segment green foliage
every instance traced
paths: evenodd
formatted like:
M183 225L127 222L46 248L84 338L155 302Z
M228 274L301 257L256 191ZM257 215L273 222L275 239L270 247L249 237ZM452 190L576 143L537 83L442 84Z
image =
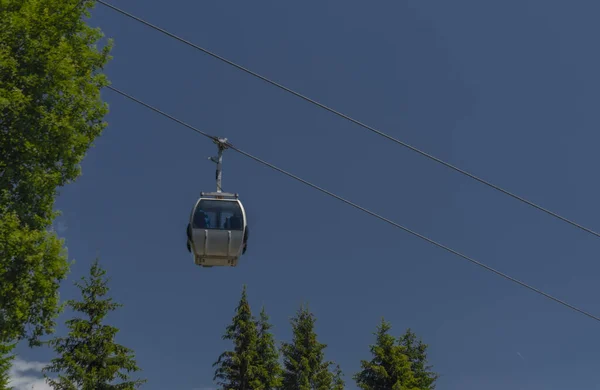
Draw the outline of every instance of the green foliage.
M46 228L54 218L53 207L57 188L77 178L80 173L79 164L95 138L100 135L106 124L102 121L108 107L100 98L100 89L109 83L100 71L109 59L110 43L100 50L96 44L103 36L99 29L90 28L80 16L87 15L95 1L65 0L3 0L0 10L0 98L0 170L0 205L16 212L23 223L36 228Z
M269 390L278 389L281 385L281 376L282 370L279 361L279 352L277 348L275 340L270 330L273 326L269 323L269 319L263 306L257 323L258 334L257 347L257 374L261 390Z
M69 300L67 304L73 311L84 314L85 318L74 318L65 322L69 330L68 336L63 338L57 337L47 343L53 347L58 356L43 370L49 384L56 390L130 390L138 388L145 380L130 380L129 373L139 371L133 351L113 341L119 330L115 327L102 324L107 314L122 306L109 298L103 298L109 291L108 282L104 277L107 272L100 267L97 260L92 263L88 279L82 278L82 283L74 283L81 291L82 301ZM58 373L58 378L52 379L47 376L47 372ZM118 384L113 383L120 380Z
M12 390L12 387L9 387L9 372L11 365L11 363L14 358L12 351L16 345L14 344L0 344L0 390Z
M5 343L28 336L32 345L37 343L38 336L51 332L55 324L54 320L60 308L58 292L59 282L65 278L68 271L68 264L62 241L52 232L31 229L21 224L14 212L2 213L0 207L0 343Z
M376 343L370 346L370 350L373 357L371 361L361 360L361 366L362 370L353 376L359 388L366 390L380 390L384 389L397 390L423 390L418 387L418 383L411 369L411 364L403 346L399 345L394 337L389 334L391 327L389 323L382 319L381 323L378 327L375 333L376 339Z
M343 390L345 387L345 383L343 379L343 373L339 365L336 365L336 366L333 372L333 380L331 389L334 390Z
M333 373L329 369L333 363L324 360L324 352L326 344L318 342L314 327L316 321L313 314L309 312L308 308L301 306L296 315L291 321L293 332L293 338L291 343L283 343L282 350L284 365L282 390L326 390L343 387L339 366Z
M249 303L247 299L246 286L243 287L242 295L231 324L227 327L223 339L232 341L235 349L223 352L212 366L217 367L215 373L214 378L223 389L247 390L260 388L259 377L258 379L259 369L257 365L258 357L257 346L258 338L258 334L255 321L254 321Z
M55 234L47 231L57 213L53 211L57 188L77 178L80 173L79 164L95 138L100 135L105 125L102 120L108 109L100 98L100 89L108 83L101 70L109 59L110 42L103 48L98 48L97 43L102 37L101 32L86 25L81 16L88 16L94 0L0 0L0 250L0 342L10 342L27 338L33 346L42 334L49 333L60 310L57 290L69 267L66 255L61 249L62 243Z
M411 331L411 329L407 329L404 335L399 338L400 345L403 346L410 362L417 384L417 388L424 390L435 390L435 383L440 376L432 371L431 372L432 366L427 364L427 345L417 338L416 334Z
M231 323L226 329L223 339L230 340L235 344L233 350L226 351L220 355L217 361L212 365L216 367L214 378L223 389L248 390L270 390L279 388L281 381L281 368L279 362L279 354L271 331L272 326L264 308L262 309L258 321L253 317L247 297L246 285L242 291L242 295Z

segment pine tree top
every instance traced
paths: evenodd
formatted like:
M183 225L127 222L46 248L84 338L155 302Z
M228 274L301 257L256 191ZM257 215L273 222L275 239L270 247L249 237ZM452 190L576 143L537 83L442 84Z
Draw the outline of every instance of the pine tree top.
M303 304L291 320L293 335L291 343L282 343L282 348L284 368L282 390L328 390L340 385L341 381L341 372L333 373L329 370L333 362L325 361L324 350L327 345L318 341L314 327L316 320L313 314Z
M281 366L279 362L279 352L277 348L275 339L273 335L270 331L272 327L265 309L263 305L259 318L256 324L258 333L257 348L257 357L258 361L257 368L257 375L261 384L261 389L264 390L278 389L282 384L282 380L281 376L282 372Z
M106 271L100 267L97 258L91 266L89 276L81 278L81 282L74 284L81 290L82 301L70 300L66 303L76 312L84 314L83 318L76 317L65 322L69 331L67 337L56 337L47 343L59 354L43 371L50 385L55 389L110 390L114 389L127 390L138 388L145 380L130 380L129 373L140 371L136 363L132 350L116 343L114 339L119 330L115 327L103 323L108 313L122 306L111 299L105 297L109 292L108 281L105 277ZM57 379L53 379L46 376L47 372L59 374ZM117 385L114 381L121 381Z
M376 338L375 343L370 346L372 357L371 361L361 360L361 366L362 370L353 376L357 384L361 389L368 390L393 389L394 390L420 390L415 379L408 356L405 353L405 348L397 343L397 339L388 333L391 329L391 324L382 318L381 322L374 333Z
M223 389L250 390L255 388L256 384L258 370L256 366L257 358L257 343L258 335L255 323L247 297L246 287L244 284L241 297L231 322L226 329L223 339L233 341L234 349L223 352L212 366L217 367L213 378Z
M439 375L432 371L432 366L427 363L428 358L427 351L428 345L422 342L412 330L409 327L404 334L398 338L399 344L404 348L412 367L418 387L423 390L435 390L435 383L439 377Z

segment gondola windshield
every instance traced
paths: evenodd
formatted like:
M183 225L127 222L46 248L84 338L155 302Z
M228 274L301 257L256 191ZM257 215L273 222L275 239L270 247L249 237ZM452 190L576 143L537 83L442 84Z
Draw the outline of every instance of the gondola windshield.
M200 229L235 230L243 230L244 222L241 208L237 201L228 201L218 200L202 199L196 208L193 220L193 229Z

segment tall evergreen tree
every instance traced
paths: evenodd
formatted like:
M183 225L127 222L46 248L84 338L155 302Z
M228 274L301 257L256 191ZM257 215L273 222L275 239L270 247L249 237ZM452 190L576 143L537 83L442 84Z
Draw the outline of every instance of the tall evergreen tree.
M272 326L269 322L269 318L266 313L265 309L263 306L257 324L258 337L257 344L257 360L258 370L257 374L262 390L269 390L278 389L281 385L281 375L282 371L279 359L279 354L274 337L270 331Z
M259 376L258 355L257 349L258 339L258 334L255 321L252 315L250 306L247 297L246 286L243 286L242 295L231 324L226 329L223 339L232 341L234 345L233 350L226 351L220 355L218 359L213 365L217 367L213 379L226 390L247 390L260 389L261 384Z
M403 346L398 344L396 338L389 334L391 327L383 318L381 323L374 334L376 337L376 343L370 346L372 357L371 361L361 360L361 366L362 370L353 376L359 388L366 390L421 390L418 385L411 368L411 364Z
M293 338L291 343L282 343L282 350L284 365L282 390L329 390L339 386L341 378L341 371L334 373L330 372L330 367L333 363L325 360L324 351L327 346L317 340L317 336L314 328L316 319L313 314L309 312L308 308L301 306L296 315L291 321L293 333Z
M131 390L137 388L146 381L139 379L131 380L129 373L139 371L133 351L113 341L119 330L115 327L104 324L105 316L123 305L114 302L112 298L105 298L109 290L107 281L105 277L106 271L101 268L97 259L92 264L88 278L82 278L82 283L74 283L81 290L82 301L68 300L67 304L73 311L84 314L84 318L74 318L66 321L69 332L66 338L57 337L51 340L48 344L53 347L58 356L43 370L49 384L56 390ZM46 375L47 371L58 374L58 378L51 379Z
M435 390L435 383L439 377L439 375L431 370L432 366L427 364L427 350L428 346L421 341L409 328L399 339L400 346L403 346L410 362L418 387L423 390Z

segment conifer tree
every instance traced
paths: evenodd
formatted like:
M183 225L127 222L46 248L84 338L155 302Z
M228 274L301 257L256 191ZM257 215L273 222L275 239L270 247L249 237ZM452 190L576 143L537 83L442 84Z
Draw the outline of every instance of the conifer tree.
M104 324L105 317L111 312L122 306L109 298L105 298L109 290L107 281L104 277L106 273L96 259L92 264L88 278L82 278L82 283L74 283L81 290L82 301L68 300L67 304L73 311L84 314L84 318L74 318L66 321L69 332L66 338L57 337L48 342L58 355L43 371L50 386L56 390L130 390L138 388L145 380L131 380L129 374L140 370L136 363L133 351L113 341L119 330L115 327ZM57 378L52 379L47 376L47 372L58 374Z
M421 390L418 385L411 368L411 364L405 350L389 332L391 325L383 319L381 323L374 334L376 338L375 344L370 346L370 351L373 356L371 361L361 360L361 366L362 370L353 376L359 388L366 390Z
M246 390L261 389L260 384L257 347L258 341L258 335L256 326L247 297L246 286L243 287L242 295L231 324L227 327L223 339L232 341L234 345L233 350L226 351L220 355L218 359L213 365L217 367L213 379L218 381L218 384L225 390Z
M324 351L327 346L317 340L317 336L314 329L315 322L315 318L313 314L309 312L308 308L301 306L296 315L291 321L293 333L293 338L291 343L283 343L282 347L282 351L284 362L284 368L282 384L282 390L329 390L335 388L340 385L341 377L341 371L334 373L330 372L330 367L333 363L325 360Z
M427 364L427 350L428 346L421 341L409 328L399 339L400 346L403 346L410 362L418 387L423 390L435 390L435 383L440 376L432 371L431 372L432 366Z
M282 371L279 359L279 353L273 336L270 330L273 326L269 323L269 319L263 306L257 324L258 338L257 347L258 370L257 374L262 390L269 390L278 389L281 385L281 375Z

